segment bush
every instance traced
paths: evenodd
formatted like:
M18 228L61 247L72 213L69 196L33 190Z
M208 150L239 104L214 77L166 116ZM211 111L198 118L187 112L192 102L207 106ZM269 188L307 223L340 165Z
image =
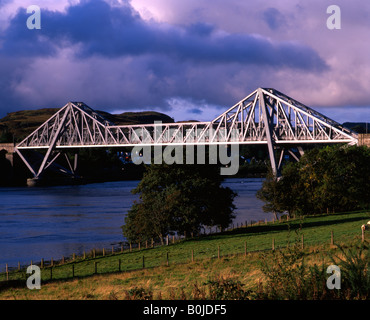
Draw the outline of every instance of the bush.
M277 250L262 256L262 261L260 267L261 271L265 274L266 278L265 285L260 284L254 294L254 299L295 300L312 300L335 299L339 298L338 290L327 290L326 283L328 276L324 265L319 266L315 264L312 266L307 265L305 261L305 254L298 242L286 249Z
M283 249L262 255L262 261L260 267L266 278L265 285L259 284L252 295L254 299L273 299L278 300L282 299L295 300L350 300L369 299L370 295L370 253L368 248L364 245L353 246L349 248L339 247L340 254L330 256L332 261L331 263L340 267L341 277L341 289L328 289L326 282L330 275L327 272L328 265L319 265L315 264L310 266L306 264L304 259L305 255L298 243L287 249Z
M126 300L153 300L153 295L152 291L146 289L141 287L136 287L132 289L131 289L128 291L126 291Z
M238 281L232 280L234 279L230 279L218 278L220 279L210 280L204 285L208 285L209 289L209 299L214 300L248 300L249 291L244 291L242 288L242 284Z
M370 299L370 250L365 244L361 244L350 248L339 247L342 256L336 255L333 259L340 268L341 272L341 278L342 282L341 289L341 297L344 299Z

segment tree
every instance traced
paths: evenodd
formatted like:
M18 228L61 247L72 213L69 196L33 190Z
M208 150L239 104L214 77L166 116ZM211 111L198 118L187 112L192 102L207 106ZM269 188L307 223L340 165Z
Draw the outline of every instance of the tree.
M305 153L298 163L290 163L282 170L282 176L278 180L270 176L266 180L258 193L258 197L266 203L264 207L265 211L280 212L288 211L290 213L303 214L303 215L328 212L341 212L362 209L366 209L370 207L370 149L366 147L348 146L332 146L319 149L313 149Z
M278 185L279 183L278 179L274 175L271 169L270 169L263 184L261 189L257 191L256 197L265 202L262 208L264 212L272 212L276 221L278 218L277 214L283 212L282 208L283 208L280 189Z
M163 165L149 165L142 179L138 185L132 192L140 195L140 202L135 202L125 218L125 223L122 227L124 236L131 241L143 241L153 238L158 238L162 240L165 236L176 232L182 234L186 232L189 236L191 232L195 234L199 233L202 227L216 225L224 228L228 226L234 217L233 212L235 208L233 200L236 195L230 188L221 186L222 179L220 175L218 166L212 165Z

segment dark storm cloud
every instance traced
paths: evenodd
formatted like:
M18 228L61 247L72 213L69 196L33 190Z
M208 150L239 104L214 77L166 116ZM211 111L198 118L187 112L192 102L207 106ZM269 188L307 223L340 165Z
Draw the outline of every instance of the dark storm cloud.
M190 113L197 114L202 114L202 110L197 108L192 108L194 109L189 110Z
M284 26L286 26L286 21L284 16L278 9L274 8L269 8L265 10L264 10L262 15L263 19L272 30L276 30Z
M27 70L29 64L27 59L19 59L12 57L5 57L0 55L0 98L1 96L0 105L0 117L4 116L7 112L19 109L22 102L19 97L19 93L15 93L14 89L17 85L22 79L23 74L25 70Z
M42 30L28 30L25 25L28 15L24 9L19 11L11 21L2 38L3 44L1 53L14 56L44 56L55 55L58 49L79 44L75 57L84 58L96 55L106 57L134 56L145 55L162 55L178 61L186 60L195 63L233 63L261 65L292 68L315 71L322 71L328 68L326 64L314 50L302 44L289 42L279 42L275 43L263 37L247 34L230 34L216 29L211 25L199 23L183 27L179 27L142 20L129 4L119 7L112 7L102 0L84 1L79 4L68 7L65 13L54 11L42 10ZM272 26L277 27L278 22L274 22L270 19Z

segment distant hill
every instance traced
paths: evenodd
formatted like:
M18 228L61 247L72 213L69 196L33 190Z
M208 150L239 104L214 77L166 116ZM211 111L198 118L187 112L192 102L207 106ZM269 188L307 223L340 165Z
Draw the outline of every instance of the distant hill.
M111 114L107 112L103 111L96 111L100 114L105 118L111 122L117 125L123 125L146 124L150 124L156 121L162 121L162 123L173 123L174 119L167 115L162 113L152 111L134 112L126 112L119 114Z
M13 142L13 135L15 143L20 141L37 128L59 110L59 108L43 108L45 109L18 111L7 114L4 118L0 119L0 143L9 142ZM123 125L146 124L154 123L154 121L162 121L162 123L173 123L174 119L167 115L162 113L152 111L136 112L126 112L119 114L113 114L103 111L96 111L99 113L105 118L116 125Z
M343 126L356 132L357 133L370 133L370 123L367 123L367 124L363 122L356 123L352 122L347 122L343 123Z

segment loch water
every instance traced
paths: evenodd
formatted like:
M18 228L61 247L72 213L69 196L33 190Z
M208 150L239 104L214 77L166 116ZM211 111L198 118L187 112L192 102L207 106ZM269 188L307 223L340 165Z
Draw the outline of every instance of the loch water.
M34 188L26 187L12 187L0 188L0 271L4 270L6 262L9 266L17 266L18 262L22 265L26 265L33 261L39 261L43 258L49 260L52 256L55 261L63 256L69 256L73 253L81 254L95 248L109 248L113 245L117 245L124 240L121 227L124 223L124 217L134 201L138 199L138 195L132 195L131 190L136 187L139 181L118 181L110 182L68 186L38 187ZM225 179L223 185L229 187L238 194L234 201L236 207L234 225L242 223L264 219L271 220L273 216L262 211L262 202L256 198L256 192L262 186L263 178L250 178L240 179Z

